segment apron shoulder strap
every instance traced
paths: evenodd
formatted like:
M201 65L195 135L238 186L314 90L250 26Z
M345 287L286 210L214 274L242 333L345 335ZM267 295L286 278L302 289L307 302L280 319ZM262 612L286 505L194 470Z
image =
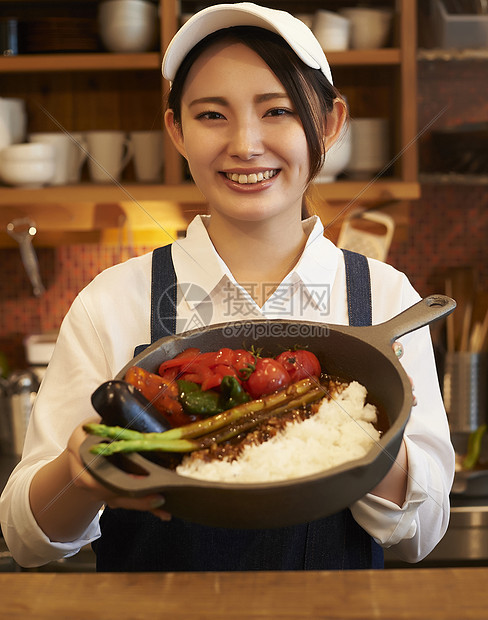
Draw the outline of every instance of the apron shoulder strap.
M156 248L153 252L152 259L151 294L151 313L150 320L151 344L163 337L176 334L177 287L176 276L171 255L171 244L165 246ZM139 344L134 351L134 357L143 352L150 344Z
M347 298L348 306L349 324L352 326L367 326L372 325L372 302L370 273L367 259L364 255L343 249L342 251L344 256L346 275Z
M172 244L157 248L153 252L152 262L151 303L151 343L163 337L175 334L176 330L177 288L176 276L172 259L171 252Z

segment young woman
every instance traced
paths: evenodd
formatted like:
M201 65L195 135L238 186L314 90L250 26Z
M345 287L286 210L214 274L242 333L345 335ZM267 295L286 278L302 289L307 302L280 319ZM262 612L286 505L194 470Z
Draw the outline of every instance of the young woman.
M116 496L94 480L83 467L77 450L85 437L81 424L94 415L89 395L127 363L137 346L195 324L195 319L208 324L255 317L290 318L341 324L365 324L385 321L420 299L404 275L381 262L348 257L325 238L318 217L302 218L307 189L346 121L346 105L333 85L326 57L310 30L287 13L244 3L211 7L195 15L176 35L163 60L163 73L173 83L164 122L177 150L186 158L191 174L208 201L209 215L195 218L184 240L104 271L78 296L63 323L56 349L36 402L22 460L5 489L0 505L3 536L20 565L33 566L76 553L82 545L94 541L99 570L276 570L366 568L382 566L382 547L395 547L400 558L417 562L437 544L447 528L454 459L427 327L402 338L402 363L414 382L418 405L414 408L395 464L378 486L350 508L330 517L295 527L245 531L199 526L173 517L164 511L164 498L156 495L135 499ZM169 290L178 290L174 306L161 304Z

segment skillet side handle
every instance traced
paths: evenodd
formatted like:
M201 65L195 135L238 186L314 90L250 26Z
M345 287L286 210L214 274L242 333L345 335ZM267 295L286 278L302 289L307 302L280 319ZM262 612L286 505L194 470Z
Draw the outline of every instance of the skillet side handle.
M434 294L425 298L391 319L381 324L380 324L383 334L393 343L397 338L430 324L452 313L456 307L455 300L444 295Z

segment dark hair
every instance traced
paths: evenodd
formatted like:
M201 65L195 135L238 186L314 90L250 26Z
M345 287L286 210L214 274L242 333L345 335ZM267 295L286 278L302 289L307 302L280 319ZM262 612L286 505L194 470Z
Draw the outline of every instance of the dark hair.
M303 62L281 36L262 28L251 26L236 26L216 31L204 38L191 49L179 67L174 79L168 98L168 107L173 110L175 124L181 124L181 103L184 86L190 68L203 51L216 42L226 39L234 40L245 44L258 54L270 68L283 85L293 104L302 124L308 146L310 162L309 184L322 168L325 155L324 135L327 121L327 114L332 111L334 99L341 96L320 70L311 68Z

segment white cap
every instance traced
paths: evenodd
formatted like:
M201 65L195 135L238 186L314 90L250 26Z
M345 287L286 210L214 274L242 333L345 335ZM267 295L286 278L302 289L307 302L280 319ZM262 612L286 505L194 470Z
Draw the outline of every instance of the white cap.
M175 35L166 50L162 64L162 73L166 79L172 82L180 65L190 50L208 35L218 30L235 26L257 26L279 34L290 46L304 63L312 68L321 70L331 84L332 77L330 68L322 47L311 31L303 22L284 11L271 9L248 2L215 5L204 9L192 16Z

